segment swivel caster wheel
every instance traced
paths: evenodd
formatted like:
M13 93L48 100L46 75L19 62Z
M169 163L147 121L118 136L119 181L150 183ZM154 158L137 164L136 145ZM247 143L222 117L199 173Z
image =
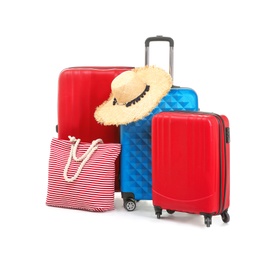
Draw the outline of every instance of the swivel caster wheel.
M212 217L210 216L204 216L204 222L207 227L211 227L210 226L212 223Z
M230 221L230 217L228 213L228 210L225 210L221 215L222 219L224 223L228 223Z
M158 206L154 206L155 213L157 217L157 219L161 219L160 218L162 214L162 208Z
M124 200L124 208L128 211L134 211L136 207L136 203L134 199L128 199Z
M157 212L156 214L157 218L157 219L161 219L160 218L162 214Z

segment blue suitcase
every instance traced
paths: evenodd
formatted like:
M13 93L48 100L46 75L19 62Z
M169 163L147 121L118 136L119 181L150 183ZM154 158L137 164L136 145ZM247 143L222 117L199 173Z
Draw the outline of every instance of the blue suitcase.
M151 169L152 165L151 156L151 122L154 115L163 111L180 111L184 110L191 111L198 111L198 97L194 89L181 87L173 86L167 95L163 98L155 109L146 117L136 122L129 123L129 124L120 126L120 140L122 147L120 158L120 187L124 208L129 211L133 211L136 207L136 202L140 200L152 200L152 173ZM169 72L172 77L173 75L173 56L174 40L169 37L157 36L147 38L145 42L145 64L149 65L149 50L150 42L155 41L165 41L169 42L170 49L169 58Z

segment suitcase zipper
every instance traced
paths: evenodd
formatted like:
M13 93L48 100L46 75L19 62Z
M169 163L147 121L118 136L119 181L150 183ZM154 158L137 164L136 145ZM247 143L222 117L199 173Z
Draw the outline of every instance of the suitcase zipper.
M220 192L219 197L220 195L219 202L219 210L218 214L221 214L224 210L224 206L226 199L226 191L227 173L226 154L226 146L225 144L230 142L230 134L229 127L225 128L225 124L223 119L220 115L213 113L210 114L214 116L217 118L219 125L219 142L220 162ZM223 175L223 173L222 168L223 170L223 155L224 157L224 171L225 171ZM224 187L222 187L223 180L222 177L224 175ZM224 147L223 154L222 156L222 146ZM222 188L224 188L224 190L222 195L222 193ZM224 144L221 142L225 142Z

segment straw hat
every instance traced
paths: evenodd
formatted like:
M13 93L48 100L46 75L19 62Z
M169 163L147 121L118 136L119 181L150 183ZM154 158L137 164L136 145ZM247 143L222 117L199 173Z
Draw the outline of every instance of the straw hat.
M123 72L114 79L111 84L111 92L109 99L95 109L94 118L100 123L106 125L122 125L137 121L149 115L153 109L157 106L160 101L169 91L172 85L172 79L169 73L160 68L153 66L147 66L143 67L137 68Z

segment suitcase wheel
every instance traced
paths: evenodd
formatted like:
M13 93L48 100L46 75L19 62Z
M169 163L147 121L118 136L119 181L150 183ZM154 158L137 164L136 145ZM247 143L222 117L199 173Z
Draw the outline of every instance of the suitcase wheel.
M211 227L210 226L212 223L212 216L208 215L205 215L204 218L204 222L207 227Z
M160 217L162 214L162 208L158 206L154 206L155 213L157 217L157 219L160 219Z
M134 199L130 198L126 199L124 201L124 208L128 211L134 211L136 207L136 203Z
M175 210L170 210L168 209L166 210L168 214L171 214L175 213Z
M224 223L228 223L230 221L230 217L228 213L228 210L225 210L221 215L222 219Z

